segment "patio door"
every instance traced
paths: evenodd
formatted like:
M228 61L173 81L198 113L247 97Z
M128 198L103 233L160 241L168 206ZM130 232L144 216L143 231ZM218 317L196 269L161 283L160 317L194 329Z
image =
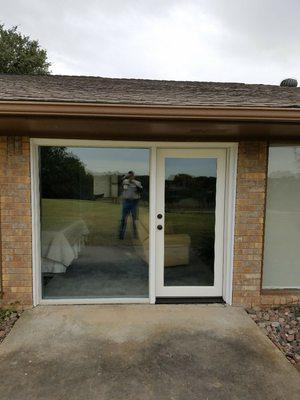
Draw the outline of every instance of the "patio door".
M156 297L222 297L224 202L226 154L226 149L158 149L157 156L157 190L155 227L156 231Z

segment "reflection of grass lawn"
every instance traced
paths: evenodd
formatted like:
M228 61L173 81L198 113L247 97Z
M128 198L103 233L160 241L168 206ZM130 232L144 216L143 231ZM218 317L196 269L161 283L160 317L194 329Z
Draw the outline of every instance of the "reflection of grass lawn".
M89 244L115 244L120 242L117 240L122 205L103 201L96 201L65 199L43 199L42 202L41 212L42 216L42 230L58 230L74 221L80 219L84 220L90 232L89 237ZM129 221L127 232L127 236L130 237L131 229L131 221ZM147 207L140 207L140 213L147 213ZM123 244L126 244L126 239Z
M214 213L197 213L193 212L189 213L187 212L185 213L173 212L167 214L166 223L166 229L168 232L168 225L170 225L169 231L176 233L188 233L191 238L192 244L197 246L197 245L201 244L203 238L209 237L213 237L214 233Z
M90 232L89 239L89 244L99 245L100 244L115 244L119 243L117 238L120 218L121 214L121 204L115 204L103 201L96 201L60 199L43 199L41 208L42 218L42 230L58 230L72 222L79 219L84 220L87 225ZM192 242L196 245L207 235L212 235L214 228L214 215L207 213L183 213L176 212L167 214L167 222L166 231L172 233L187 233L191 236ZM144 220L148 213L148 208L141 205L139 209L140 214ZM130 237L131 229L131 223L129 222L126 236Z

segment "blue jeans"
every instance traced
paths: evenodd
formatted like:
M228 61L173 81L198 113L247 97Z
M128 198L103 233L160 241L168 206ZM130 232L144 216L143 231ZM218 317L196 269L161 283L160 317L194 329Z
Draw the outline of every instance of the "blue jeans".
M139 199L125 199L123 200L122 209L122 213L119 230L119 239L124 239L125 234L126 230L127 220L128 217L131 213L132 218L133 230L134 238L138 237L137 236L136 222L135 224L135 222L137 218L137 211Z

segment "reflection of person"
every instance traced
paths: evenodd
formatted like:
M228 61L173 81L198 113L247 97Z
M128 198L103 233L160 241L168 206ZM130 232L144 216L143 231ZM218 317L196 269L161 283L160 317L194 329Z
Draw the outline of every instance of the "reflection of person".
M122 209L122 213L119 231L119 239L123 240L125 235L127 219L131 213L132 218L133 228L133 232L135 239L137 236L136 224L138 203L140 199L142 190L142 183L135 179L135 175L133 171L129 171L127 175L123 177L122 185L123 187L123 191L122 196L123 200Z

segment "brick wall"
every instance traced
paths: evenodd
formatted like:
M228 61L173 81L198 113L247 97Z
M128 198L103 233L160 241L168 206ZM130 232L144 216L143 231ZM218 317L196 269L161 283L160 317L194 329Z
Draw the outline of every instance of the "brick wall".
M261 293L261 287L263 252L264 215L266 188L268 146L266 142L241 142L239 146L236 207L236 215L234 249L233 300L234 305L249 306L263 304L267 305L278 304L283 304L300 300L300 295L296 292L273 292ZM2 281L2 305L18 302L22 306L32 306L32 272L31 249L31 216L30 193L30 164L29 139L18 137L0 137L0 249Z
M31 215L30 192L30 157L29 138L23 137L0 137L0 193L1 197L0 212L0 224L2 284L2 305L7 305L13 303L17 303L23 306L30 306L32 303L32 273L31 250Z
M264 224L265 203L267 174L267 168L268 146L267 142L239 142L237 177L236 210L235 225L233 279L233 304L246 306L284 304L300 300L300 295L296 293L286 292L261 292L261 284L263 264Z

